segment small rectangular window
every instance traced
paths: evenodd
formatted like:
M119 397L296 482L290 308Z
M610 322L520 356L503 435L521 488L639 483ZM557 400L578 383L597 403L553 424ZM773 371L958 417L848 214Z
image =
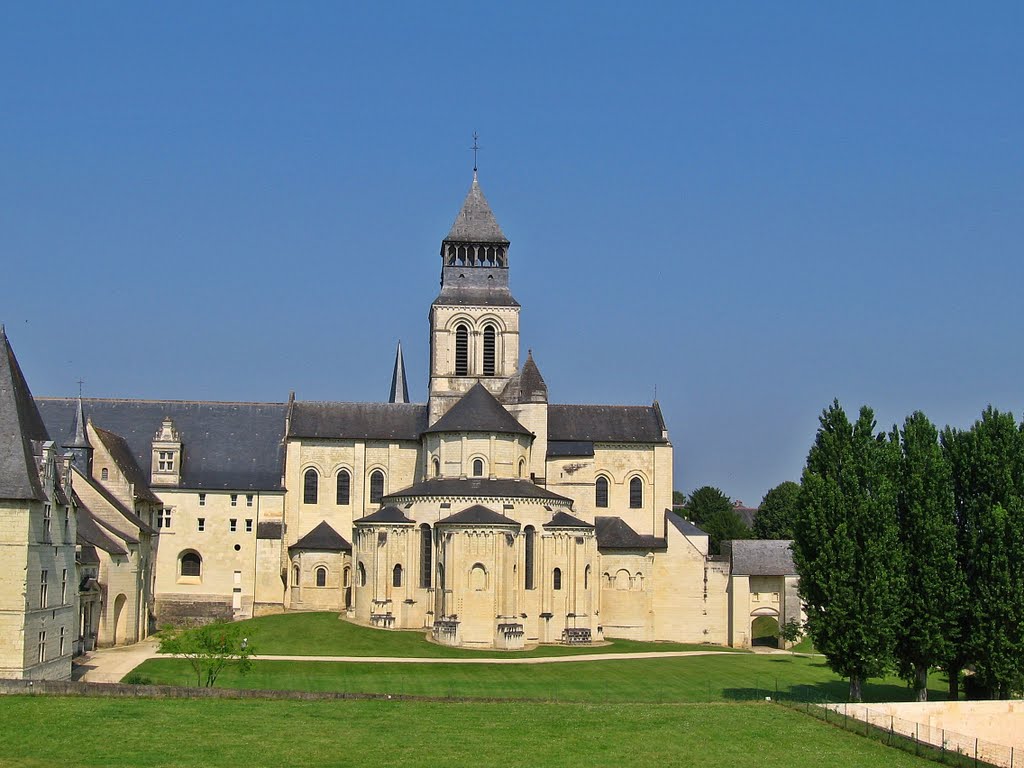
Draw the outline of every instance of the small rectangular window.
M45 661L46 655L45 651L46 639L46 632L42 630L39 634L38 657L39 664Z
M245 519L245 530L247 533L251 533L253 529L253 519Z
M158 472L174 472L174 452L170 451L158 451Z
M200 493L199 496L199 506L205 506L206 504L206 493Z
M171 526L171 508L165 507L159 510L158 517L158 528L163 529L169 529Z
M48 570L42 569L40 576L40 589L39 608L46 608L48 600Z
M65 627L62 626L60 629L59 642L59 656L64 656L65 650Z
M237 530L237 519L230 519L229 522L230 531L232 532L236 532Z
M205 531L205 518L197 518L197 528L199 532Z
M65 604L67 601L67 581L68 573L67 569L62 569L61 596L61 605ZM60 654L63 655L63 652Z
M43 519L44 527L43 531L45 540L49 540L51 529L51 505L45 502L43 512Z
M237 494L231 494L230 499L230 503L232 507L237 506L237 502L238 496Z
M247 494L246 497L246 506L248 507L252 507L253 505L254 499L254 495L252 494Z

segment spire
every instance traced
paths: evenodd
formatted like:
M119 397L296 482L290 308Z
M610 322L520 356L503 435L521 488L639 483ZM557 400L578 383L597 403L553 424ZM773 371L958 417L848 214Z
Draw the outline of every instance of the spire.
M90 476L91 470L92 448L86 436L86 421L84 415L83 401L80 388L72 430L68 436L68 440L62 447L66 449L71 456L72 462L85 476Z
M33 499L42 501L46 499L40 480L36 458L42 455L42 444L50 439L7 337L4 328L0 325L0 499Z
M402 349L400 340L399 339L396 355L389 399L389 403L410 403Z
M469 191L445 241L453 243L494 244L506 245L509 243L495 217L487 201L474 170L474 177Z

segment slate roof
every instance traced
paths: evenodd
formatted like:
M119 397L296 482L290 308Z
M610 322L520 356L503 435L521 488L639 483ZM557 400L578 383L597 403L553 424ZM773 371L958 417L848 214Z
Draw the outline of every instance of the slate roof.
M77 540L79 547L78 561L83 565L99 565L100 561L95 546L88 544L80 534Z
M494 525L521 528L520 523L488 508L478 504L438 521L435 525Z
M288 437L342 438L418 441L421 433L427 426L428 406L424 404L390 403L296 402L292 408Z
M758 509L744 506L741 502L734 502L732 510L748 528L753 528L754 522Z
M553 515L551 520L542 526L546 528L576 528L593 529L596 527L563 511L558 511Z
M132 526L142 532L152 534L156 532L150 524L145 521L112 494L98 482L84 475L78 468L73 466L73 484L82 483L86 484L103 499L106 503L112 507ZM134 531L117 528L116 532L123 537L131 541L138 541ZM98 520L101 525L108 525L98 515Z
M460 267L446 267L442 270L443 282L440 293L433 303L435 305L479 306L493 307L497 306L520 307L519 303L510 293L507 280L494 280L494 274L508 271L502 268Z
M398 507L392 506L386 506L368 515L353 521L355 524L368 523L414 523L415 521L407 517Z
M568 457L594 457L594 443L589 441L548 441L547 455L549 458Z
M96 425L123 437L142 472L151 470L153 437L159 430L164 417L170 416L183 441L182 488L205 490L280 490L284 452L283 438L287 405L283 403L252 403L84 398L85 413ZM76 398L40 398L35 400L48 428L55 434L68 434L73 423L76 406Z
M351 551L352 547L350 543L333 529L326 521L322 521L290 547L289 550L296 549L315 551Z
M410 403L407 381L403 353L400 340L397 347L396 356L391 385L389 399L389 403Z
M665 538L639 534L619 517L607 516L597 516L595 520L596 536L599 549L627 549L662 550L667 548L667 542Z
M423 432L427 433L448 432L471 432L504 433L532 435L532 433L520 424L494 397L479 381L436 422Z
M459 478L433 478L386 495L384 500L392 500L413 497L443 497L516 498L537 499L571 503L570 499L533 484L527 480L517 479Z
M68 442L63 443L62 447L67 448L91 448L86 435L86 421L81 397L79 397L76 404L75 416L71 432L68 436Z
M133 485L136 498L155 503L160 503L160 499L152 492L149 486L149 478L143 473L125 440L121 436L100 428L93 425L95 432L119 469Z
M733 575L768 576L796 575L796 569L793 560L790 540L734 540L730 542L732 565L731 571Z
M545 382L532 356L532 350L528 350L528 356L521 370L511 377L502 391L502 400L512 403L547 402L548 396L548 390Z
M708 534L693 523L672 511L666 510L665 517L667 524L670 524L686 536L708 536Z
M111 555L128 555L127 550L112 538L100 525L97 519L89 509L76 496L76 503L78 507L77 520L77 542L95 546Z
M42 501L46 499L40 480L36 457L41 455L42 443L49 440L48 431L40 415L5 332L4 327L0 324L0 499L29 499Z
M453 242L480 243L509 243L501 229L486 199L475 172L471 187L455 220L445 240Z
M551 404L548 411L548 441L570 442L668 443L663 434L665 426L657 404L649 406L574 405Z

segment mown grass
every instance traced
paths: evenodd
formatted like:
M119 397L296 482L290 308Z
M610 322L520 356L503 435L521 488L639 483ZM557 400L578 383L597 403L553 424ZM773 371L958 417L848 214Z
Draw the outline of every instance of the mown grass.
M744 701L779 695L804 701L846 701L849 684L827 668L822 658L782 655L730 654L726 655L602 661L580 661L537 664L368 663L257 661L248 675L241 676L229 669L218 681L218 687L233 688L403 694L444 697L523 698L549 701L678 703ZM195 681L186 660L153 658L134 671L158 684L191 685ZM863 692L867 701L908 700L912 694L901 680L890 678L867 681ZM942 680L936 676L931 682L928 698L943 699L946 690Z
M0 700L0 721L32 727L0 727L0 762L8 766L195 766L442 766L518 765L535 767L608 765L618 767L727 765L731 768L789 768L793 765L842 765L846 768L898 768L929 765L925 761L833 727L798 712L766 704L703 705L463 704L381 701L147 700L7 696ZM80 724L69 738L69 724Z
M314 613L287 613L256 618L236 623L259 655L378 656L435 658L464 658L495 657L521 658L602 653L703 650L735 650L715 646L672 643L647 643L625 640L615 640L597 646L570 646L548 645L525 651L476 650L443 646L427 641L425 631L389 631L357 625L339 618L337 613L318 612Z

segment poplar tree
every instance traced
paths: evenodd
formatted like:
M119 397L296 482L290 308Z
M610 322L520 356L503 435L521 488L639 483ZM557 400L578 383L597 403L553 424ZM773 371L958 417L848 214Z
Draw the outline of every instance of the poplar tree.
M823 653L831 669L850 680L849 699L860 702L863 680L882 674L892 666L896 636L902 622L900 553L896 512L897 494L894 479L898 471L899 449L884 435L876 435L872 409L863 406L856 424L851 424L837 400L821 414L818 432L807 459L794 529L794 559L800 578L800 594L807 610L807 629L817 649Z
M927 701L927 680L929 669L944 663L951 657L958 641L959 625L957 612L964 599L965 585L958 561L952 475L949 464L939 443L937 430L922 412L916 412L905 420L901 433L893 431L892 440L899 443L901 451L898 479L898 518L904 571L903 608L904 621L896 645L897 672L913 687L917 701Z

